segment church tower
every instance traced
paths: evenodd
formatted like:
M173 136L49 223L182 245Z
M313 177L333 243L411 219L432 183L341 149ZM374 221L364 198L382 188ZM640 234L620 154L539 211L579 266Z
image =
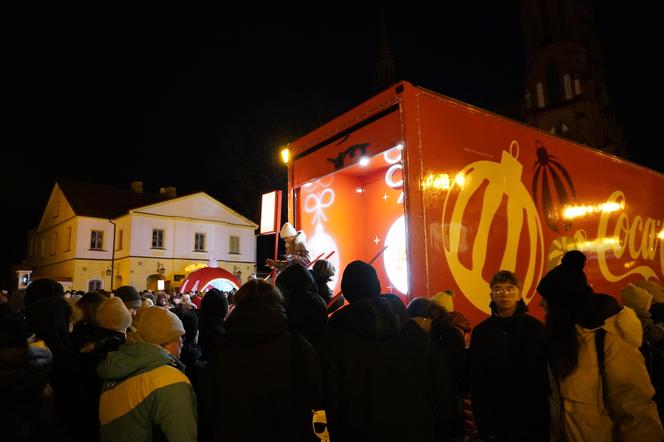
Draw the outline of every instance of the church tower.
M376 66L376 74L375 81L377 89L382 90L395 83L396 79L395 70L395 61L390 48L385 21L384 14L381 10L380 21L380 30Z
M627 157L620 128L611 109L607 93L598 34L594 26L592 15L586 0L521 0L521 16L525 49L526 71L523 100L524 122L555 134L618 156Z

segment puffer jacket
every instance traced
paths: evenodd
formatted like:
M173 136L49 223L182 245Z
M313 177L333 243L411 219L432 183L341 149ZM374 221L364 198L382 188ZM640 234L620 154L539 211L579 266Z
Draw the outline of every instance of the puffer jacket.
M160 346L144 342L133 342L122 345L118 351L110 352L105 360L99 364L97 372L104 382L100 401L99 412L101 440L119 442L148 442L163 436L170 441L193 442L197 441L197 427L196 400L191 384L183 372L185 367L173 356Z
M656 406L653 400L654 391L639 348L642 342L642 327L632 308L624 307L617 313L605 319L603 324L593 329L578 325L579 341L578 366L570 375L553 383L552 410L552 440L574 441L587 440L600 441L643 442L664 440L664 434ZM605 404L594 334L600 329L605 330L604 354L608 404Z

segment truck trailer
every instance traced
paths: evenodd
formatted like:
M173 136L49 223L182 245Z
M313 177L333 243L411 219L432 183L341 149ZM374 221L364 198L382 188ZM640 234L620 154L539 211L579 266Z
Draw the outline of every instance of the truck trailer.
M585 270L593 290L617 296L621 288L639 280L663 281L664 257L661 244L664 237L663 174L403 81L393 86L291 143L288 167L288 221L306 233L311 257L328 256L338 272L329 284L337 294L344 266L357 259L371 262L377 270L383 291L398 294L405 303L415 297L430 297L445 289L455 291L455 308L476 324L490 314L490 278L500 269L513 271L523 280L523 298L534 316L544 318L536 288L541 277L558 263L565 252L576 248L588 255Z

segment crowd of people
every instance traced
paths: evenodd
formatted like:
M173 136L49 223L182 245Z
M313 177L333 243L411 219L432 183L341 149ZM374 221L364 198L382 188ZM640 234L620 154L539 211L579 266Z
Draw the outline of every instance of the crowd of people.
M382 293L375 268L359 260L346 265L341 278L342 302L335 303L327 283L336 270L327 260L318 260L309 268L298 261L281 267L275 281L252 278L232 294L212 288L204 293L176 294L140 292L126 285L111 292L65 293L60 283L49 279L34 280L21 295L0 294L0 441L261 441L265 440L294 441L664 441L661 418L664 323L660 323L664 289L652 280L630 284L620 293L621 305L613 296L595 293L584 275L585 254L572 250L537 285L546 316L544 323L529 315L518 274L500 269L489 282L491 316L473 326L454 306L454 293L446 289L429 298L415 297L406 306L398 296Z

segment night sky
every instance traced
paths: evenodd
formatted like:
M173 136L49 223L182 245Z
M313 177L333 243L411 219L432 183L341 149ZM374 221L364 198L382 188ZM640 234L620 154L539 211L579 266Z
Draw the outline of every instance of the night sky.
M278 148L373 95L380 12L376 9L323 3L315 7L235 5L233 11L216 4L132 4L126 8L114 8L94 2L17 3L0 9L2 72L0 91L0 203L3 210L0 244L0 286L6 287L10 264L20 262L25 252L25 230L36 227L56 178L69 178L128 187L132 180L142 180L147 191L156 191L163 186L177 186L179 195L202 190L246 216L258 221L260 194L286 185L285 169L278 161ZM516 0L478 4L474 2L450 2L437 8L404 6L384 9L391 49L397 64L397 77L480 107L500 112L521 93L524 65L518 4ZM649 107L654 42L647 40L649 30L633 7L595 2L611 100L633 160L664 172L664 161L657 152L660 137Z

